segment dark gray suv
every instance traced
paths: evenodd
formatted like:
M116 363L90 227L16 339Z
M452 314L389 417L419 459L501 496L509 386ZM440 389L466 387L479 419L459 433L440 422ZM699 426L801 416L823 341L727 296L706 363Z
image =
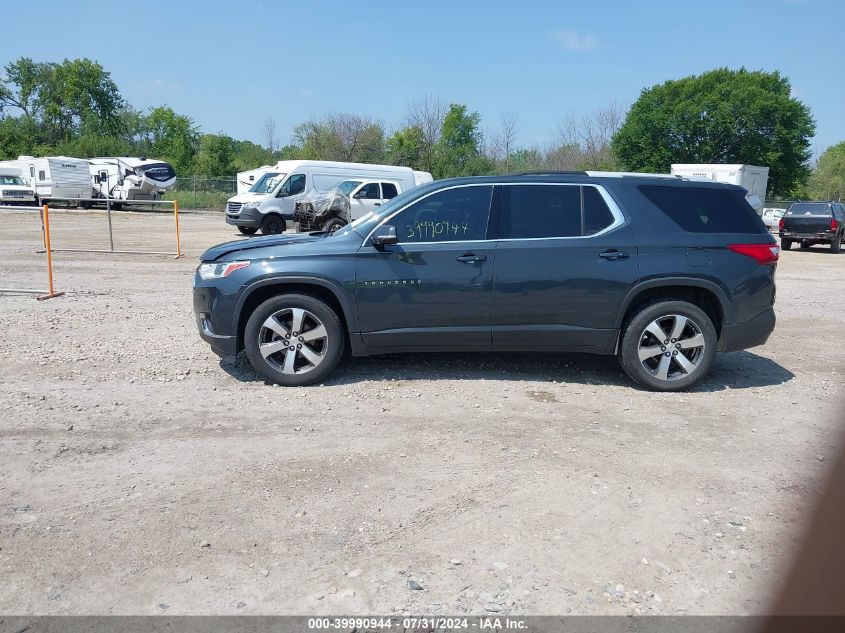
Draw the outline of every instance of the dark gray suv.
M733 351L764 344L774 327L775 269L780 249L744 197L746 191L735 186L662 177L582 172L451 179L438 181L409 190L363 218L335 232L269 236L224 243L205 251L195 277L194 307L201 336L222 357L244 349L254 369L271 382L292 386L320 382L333 370L347 347L354 356L412 351L523 350L616 354L628 376L651 390L681 390L705 376L717 351Z

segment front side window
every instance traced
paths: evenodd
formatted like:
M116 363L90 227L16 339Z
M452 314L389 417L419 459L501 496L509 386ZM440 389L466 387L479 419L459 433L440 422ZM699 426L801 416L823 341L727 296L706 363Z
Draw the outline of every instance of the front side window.
M590 236L610 227L615 219L599 191L592 186L528 184L524 185L508 185L503 188L502 200L501 239L535 239Z
M457 187L436 192L414 203L391 219L389 223L396 227L399 243L465 241L486 239L493 186L475 186Z
M305 192L306 178L305 174L292 174L287 183L288 195L292 196Z
M391 199L397 196L398 192L396 186L392 183L381 183L382 189L382 193L383 199Z
M361 199L371 199L373 200L380 199L380 194L379 187L378 183L368 183L363 186L357 193L355 197Z

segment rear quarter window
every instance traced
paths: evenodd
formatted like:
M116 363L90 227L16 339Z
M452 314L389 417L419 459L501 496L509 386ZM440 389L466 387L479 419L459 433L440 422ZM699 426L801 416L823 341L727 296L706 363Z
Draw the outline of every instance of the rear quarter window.
M638 189L658 208L685 231L695 233L761 233L765 231L764 225L753 209L747 202L742 192L728 189L704 187L641 185Z

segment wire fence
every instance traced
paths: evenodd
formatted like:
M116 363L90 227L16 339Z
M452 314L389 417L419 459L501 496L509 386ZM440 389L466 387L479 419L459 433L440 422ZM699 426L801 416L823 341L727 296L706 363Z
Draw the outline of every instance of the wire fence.
M180 207L184 209L207 209L224 211L228 199L237 193L236 178L215 178L199 176L187 176L185 177L177 177L174 186L166 192L163 200L173 200L178 199Z

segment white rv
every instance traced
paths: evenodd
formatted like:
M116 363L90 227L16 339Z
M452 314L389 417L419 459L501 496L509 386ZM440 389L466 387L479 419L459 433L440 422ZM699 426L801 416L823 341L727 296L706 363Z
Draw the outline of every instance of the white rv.
M415 171L408 167L354 163L300 160L280 161L261 176L247 193L236 195L227 201L226 222L236 226L242 234L252 235L259 229L265 234L279 233L292 226L297 203L313 192L327 192L344 181L357 179L396 182L403 192L417 185L432 181L431 173Z
M743 164L724 165L720 164L672 164L670 173L694 180L705 180L743 186L747 191L746 198L751 206L760 214L766 197L769 168L765 167Z
M33 188L28 185L24 184L20 167L0 166L0 205L35 205L35 193Z
M31 156L19 156L17 160L0 161L0 166L20 168L23 182L34 189L38 200L54 198L79 198L86 199L91 197L91 181L87 160L61 156L36 158Z
M127 157L100 157L89 159L90 182L93 189L93 197L98 198L118 200L158 200L175 183L176 174L172 166L164 161L143 158Z
M264 174L274 169L274 165L265 165L257 168L237 173L236 183L237 187L236 193L239 194L247 193Z

